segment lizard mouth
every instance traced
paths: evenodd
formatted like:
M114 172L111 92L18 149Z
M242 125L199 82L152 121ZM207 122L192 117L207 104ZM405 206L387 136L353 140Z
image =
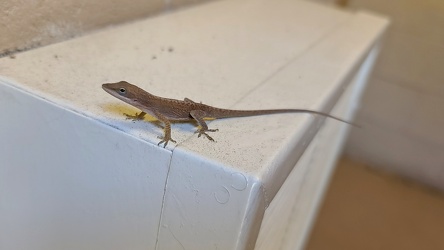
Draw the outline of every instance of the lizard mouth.
M104 83L106 84L102 84L102 89L111 95L115 97L121 96L119 95L109 86L113 85L109 83Z

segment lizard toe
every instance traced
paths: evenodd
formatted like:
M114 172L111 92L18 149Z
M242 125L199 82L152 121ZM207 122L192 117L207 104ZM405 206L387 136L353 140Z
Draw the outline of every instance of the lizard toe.
M166 147L169 141L174 142L172 143L177 143L176 140L175 140L171 138L167 138L160 136L156 137L159 139L161 139L161 140L158 144L159 147L163 142L164 144L164 148Z

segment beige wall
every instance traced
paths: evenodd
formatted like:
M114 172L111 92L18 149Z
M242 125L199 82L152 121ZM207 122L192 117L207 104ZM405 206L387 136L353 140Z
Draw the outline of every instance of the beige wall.
M358 123L363 124L363 129L353 129L346 148L346 154L367 164L397 173L444 190L444 9L444 1L440 0L348 0L347 9L366 9L392 17L392 23L391 27L363 100L363 105L357 116ZM324 0L318 0L324 2L335 2Z
M66 0L62 1L54 0L41 0L23 1L5 0L0 2L0 54L4 55L8 51L14 51L27 49L65 40L83 33L97 29L112 24L117 24L148 16L163 11L169 10L187 4L207 1L209 0L133 0L129 1L123 0L96 0L92 1L84 0Z

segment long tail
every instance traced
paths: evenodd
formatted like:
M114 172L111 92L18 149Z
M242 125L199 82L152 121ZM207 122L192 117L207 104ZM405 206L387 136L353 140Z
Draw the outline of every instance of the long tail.
M355 126L358 126L353 123L326 113L311 110L301 109L282 109L260 110L231 110L219 109L215 108L217 109L211 110L211 114L209 114L209 117L216 118L222 118L239 117L254 116L274 114L289 113L306 113L324 116L330 118Z

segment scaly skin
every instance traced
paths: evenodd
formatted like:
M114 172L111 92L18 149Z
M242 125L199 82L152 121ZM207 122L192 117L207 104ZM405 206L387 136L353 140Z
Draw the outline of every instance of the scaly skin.
M199 137L204 134L209 140L214 141L206 132L214 132L218 129L209 129L204 119L213 119L252 116L265 115L283 113L309 113L327 117L350 124L352 123L330 115L326 113L303 109L281 109L259 110L237 110L223 109L210 106L200 103L196 103L186 97L183 101L179 100L160 97L151 94L136 86L125 81L121 81L116 83L106 83L102 85L102 88L111 95L125 102L142 110L142 112L133 116L126 114L127 117L133 119L143 119L144 115L148 113L164 123L164 135L158 145L164 144L165 148L169 141L176 142L171 137L171 122L180 121L191 121L195 120L199 126L197 132Z

